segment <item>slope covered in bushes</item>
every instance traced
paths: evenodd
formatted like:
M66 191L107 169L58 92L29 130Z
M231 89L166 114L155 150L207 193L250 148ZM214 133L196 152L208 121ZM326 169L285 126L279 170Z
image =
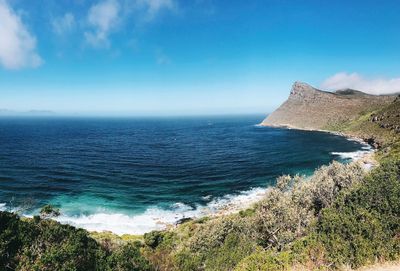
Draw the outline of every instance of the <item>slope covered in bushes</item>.
M31 219L22 219L15 214L4 212L0 212L0 270L22 270L26 271L39 270L79 271L96 270L151 270L149 263L141 254L140 249L142 245L139 243L129 243L113 248L104 243L99 243L89 236L88 232L82 229L77 229L71 226L63 225L51 220L38 217Z
M398 255L399 214L395 211L400 202L399 183L399 163L385 163L369 176L365 176L363 171L356 163L345 165L334 162L333 164L320 168L309 180L299 176L284 176L279 179L276 187L270 189L264 200L260 202L252 209L230 216L189 222L168 233L169 237L163 243L165 232L155 232L145 235L145 239L157 234L160 241L157 246L147 247L148 253L162 254L165 262L159 260L153 263L161 270L283 270L300 266L309 269L335 269L347 264L356 267L378 260L395 259ZM386 178L390 178L390 183L382 182Z

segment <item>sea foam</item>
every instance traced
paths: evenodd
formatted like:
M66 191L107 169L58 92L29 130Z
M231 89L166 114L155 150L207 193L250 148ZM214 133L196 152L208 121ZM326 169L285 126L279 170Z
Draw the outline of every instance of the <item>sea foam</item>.
M61 223L68 224L85 229L89 231L98 231L96 232L109 231L118 235L129 234L143 234L155 230L161 230L173 225L182 218L197 218L237 212L242 209L248 208L253 204L261 199L266 194L266 189L262 188L255 188L236 194L231 194L211 200L208 204L191 207L182 203L176 203L172 205L170 209L164 209L157 207L153 207L149 208L144 212L140 214L130 215L119 213L114 213L102 212L86 215L66 216L65 214L55 219Z
M349 159L353 161L356 161L362 158L367 154L374 152L374 149L368 144L360 141L356 139L349 138L348 140L351 141L355 141L360 143L363 145L360 150L352 152L331 152L331 155L338 156L342 159Z
M353 152L333 152L330 154L337 156L338 156L343 159L350 159L354 161L361 159L364 155L369 153L372 151L357 151Z

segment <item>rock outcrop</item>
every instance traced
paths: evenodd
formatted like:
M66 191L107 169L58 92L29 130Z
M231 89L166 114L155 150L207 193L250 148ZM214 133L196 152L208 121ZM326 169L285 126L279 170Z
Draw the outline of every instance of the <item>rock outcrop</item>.
M370 115L369 121L377 124L380 128L387 129L388 129L397 133L400 134L400 94L395 100L395 101L385 108L379 111L375 112Z
M364 113L377 109L394 101L396 97L388 95L382 96L371 95L351 89L341 90L334 92L330 92L319 90L307 84L299 82L294 82L289 98L275 111L268 116L261 124L265 126L276 126L289 127L303 129L327 129L355 119Z

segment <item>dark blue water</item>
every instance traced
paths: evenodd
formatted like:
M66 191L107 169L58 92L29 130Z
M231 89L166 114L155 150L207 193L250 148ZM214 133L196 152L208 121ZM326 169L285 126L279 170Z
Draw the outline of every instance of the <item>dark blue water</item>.
M337 158L331 152L352 152L362 149L361 144L332 134L261 127L254 126L262 121L263 116L228 117L156 118L0 118L0 202L3 208L19 208L27 206L25 212L32 213L48 202L60 206L65 221L91 229L112 229L123 224L122 229L115 232L143 232L155 226L148 219L169 221L185 211L188 216L203 206L214 206L252 189L273 184L276 177L282 174L309 173L316 168ZM119 221L115 227L110 225L114 219Z

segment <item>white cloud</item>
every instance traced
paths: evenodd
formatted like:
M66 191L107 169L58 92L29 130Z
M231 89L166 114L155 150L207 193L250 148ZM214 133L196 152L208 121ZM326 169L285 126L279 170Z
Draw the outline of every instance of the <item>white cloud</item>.
M147 23L156 19L160 12L167 10L177 10L177 5L176 0L100 0L100 2L91 6L88 12L86 20L88 29L84 34L87 43L94 47L101 48L110 48L111 42L109 38L113 31L117 31L117 26L127 21L128 17L133 17L133 24ZM64 23L68 23L67 18L65 18Z
M69 13L65 13L64 16L56 18L53 20L52 24L54 32L60 35L64 34L66 32L70 31L74 28L76 21L75 23L75 18L73 14Z
M36 38L28 32L20 17L15 13L5 0L0 0L0 64L7 69L18 69L30 67L36 67L42 64L43 61L36 51Z
M348 73L342 72L334 75L328 78L321 84L321 88L329 90L333 90L344 89L348 88L357 90L362 91L366 93L373 94L387 94L400 92L400 77L396 78L389 79L381 78L367 79L357 73Z
M177 5L175 1L173 0L138 0L137 2L138 6L144 8L146 11L146 20L153 20L157 14L163 10L172 10L176 9Z
M88 13L87 20L89 24L93 29L90 31L85 32L85 37L87 42L91 45L95 47L109 47L110 43L108 37L111 31L117 26L119 18L120 8L120 4L115 0L105 0L91 7Z

